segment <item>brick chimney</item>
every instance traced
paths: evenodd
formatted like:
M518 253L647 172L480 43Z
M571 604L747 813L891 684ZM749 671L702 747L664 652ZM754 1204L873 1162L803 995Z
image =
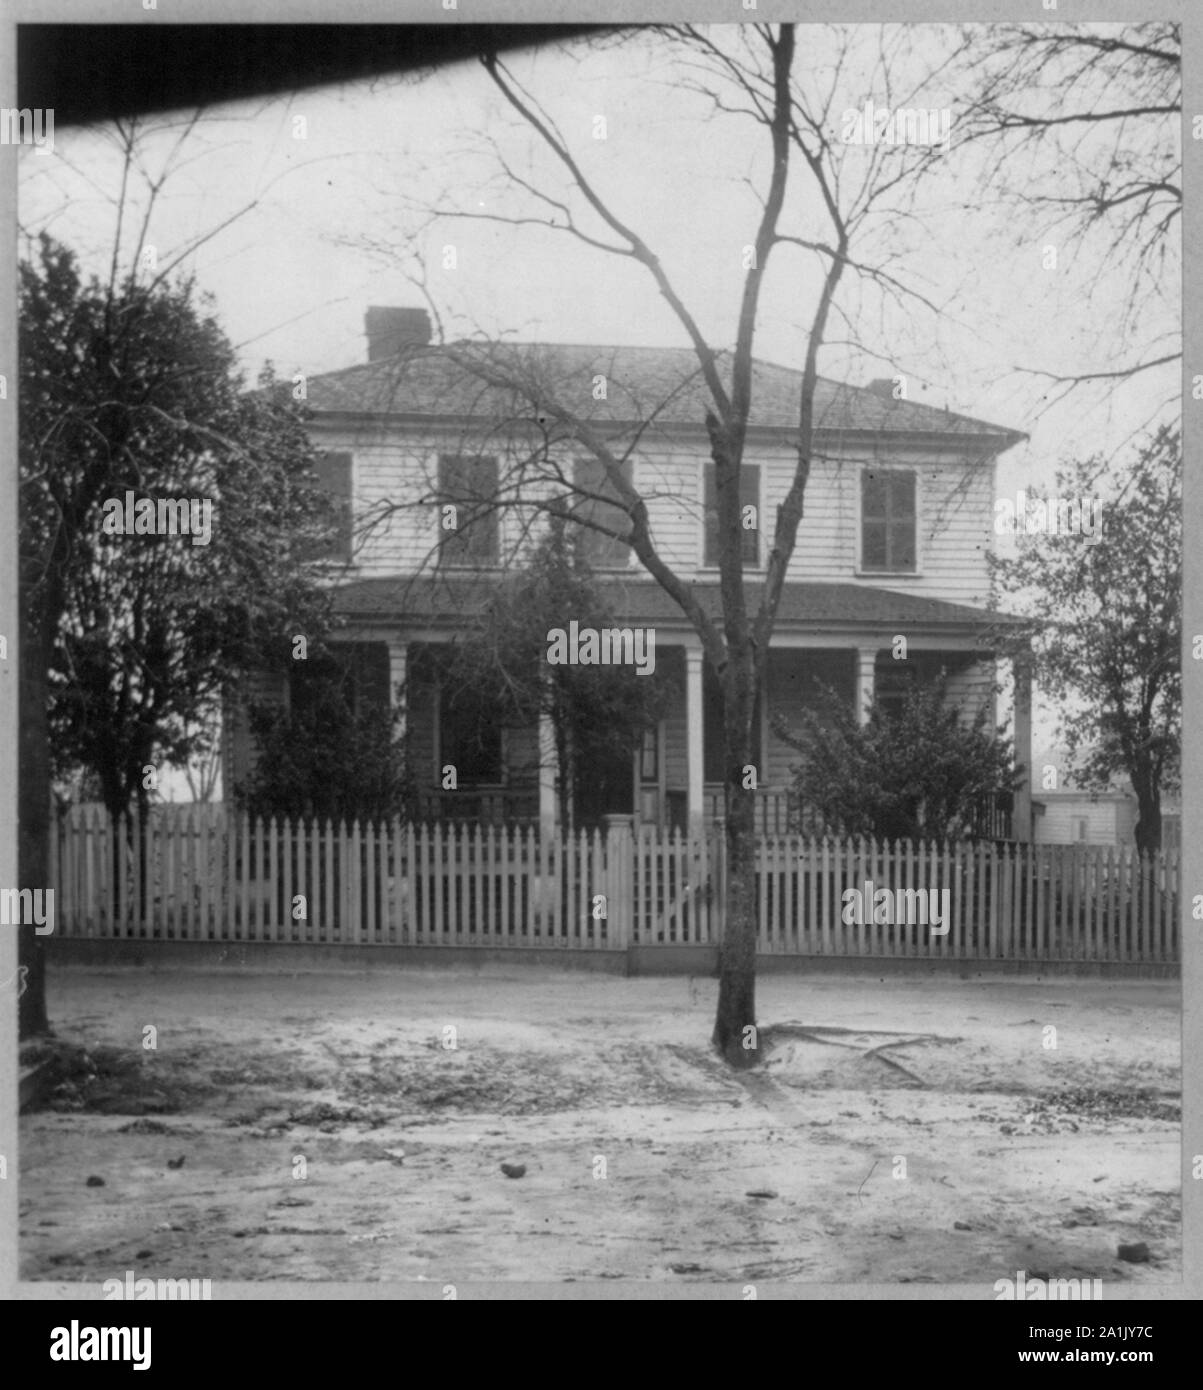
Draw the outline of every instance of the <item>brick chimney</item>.
M431 323L427 310L419 308L371 306L367 310L365 316L365 331L368 342L368 361L373 362L393 356L405 348L428 345L432 335Z
M884 399L893 401L894 397L894 377L878 378L871 380L868 384L867 389L874 394Z

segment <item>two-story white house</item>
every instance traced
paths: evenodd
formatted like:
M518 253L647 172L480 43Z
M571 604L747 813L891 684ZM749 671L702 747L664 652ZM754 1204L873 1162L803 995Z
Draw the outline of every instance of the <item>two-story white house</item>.
M537 400L563 402L630 457L623 467L646 503L657 552L715 615L720 611L714 535L714 479L705 424L707 397L690 349L505 344L488 349L489 360L528 385L522 400L430 343L430 323L423 309L369 309L367 362L307 379L307 400L324 483L345 501L344 524L326 564L363 686L402 701L425 814L468 819L554 821L556 797L549 730L491 728L489 708L448 701L437 660L532 542L531 508L511 504L561 479L585 486L604 509L604 471ZM1017 431L895 397L892 379L861 388L819 381L814 454L799 532L769 653L767 689L759 711L759 778L763 826L785 830L785 790L796 754L774 731L830 684L863 714L875 695L899 699L908 682L947 673L950 695L969 706L994 701L999 671L991 635L1011 620L990 610L987 557L993 538L996 459L1025 437ZM590 558L616 622L655 629L656 672L673 687L669 712L618 767L594 769L578 809L583 821L609 811L682 828L704 824L722 809L722 764L717 683L690 622L623 543L587 531ZM765 521L744 531L745 586L754 612L773 518L795 469L800 372L758 361L743 469L744 504ZM1030 693L1020 671L1016 685L1014 731L1017 763L1030 762ZM1017 795L1010 835L1030 837L1030 791ZM249 751L244 728L229 740L228 787ZM456 767L456 790L442 789L448 765ZM453 529L447 527L447 500L455 502Z

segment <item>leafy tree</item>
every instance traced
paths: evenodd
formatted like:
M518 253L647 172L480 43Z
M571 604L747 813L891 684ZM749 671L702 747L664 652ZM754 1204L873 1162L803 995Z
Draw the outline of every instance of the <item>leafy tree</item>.
M310 474L312 451L296 407L277 390L266 368L259 393L245 393L232 348L186 279L170 284L164 272L144 281L134 272L104 281L83 275L72 252L43 233L19 274L20 417L21 783L20 875L27 886L47 882L51 777L85 769L94 774L109 813L147 812L159 766L182 763L205 746L205 724L224 691L234 689L252 661L298 632L315 633L325 621L326 601L305 567L305 556L331 523L329 505ZM206 545L194 534L117 534L110 503L124 505L127 492L153 503L157 523L159 500L194 499ZM31 986L22 997L21 1036L46 1029L41 941L23 930L20 949Z
M106 282L84 284L70 252L44 235L31 241L20 289L19 566L20 633L19 876L22 886L43 886L50 878L51 680L67 652L66 628L78 580L97 562L95 512L120 477L152 467L148 447L162 444L165 426L174 426L183 437L237 453L239 441L203 432L215 422L166 413L191 399L189 379L200 372L185 343L177 354L168 328L173 300L166 283L195 252L260 203L258 192L240 210L168 247L151 243L151 224L181 166L192 157L188 145L204 114L199 110L162 121L120 117L101 132L120 154L121 170L110 200L114 216ZM47 1029L43 946L31 928L21 928L19 958L28 971L28 987L20 996L19 1025L22 1038ZM217 703L212 699L197 718L181 721L194 732L175 739L177 747L203 747L210 739ZM102 789L94 767L73 765L69 756L58 758L60 782L88 778L90 798ZM149 137L171 131L177 134L160 160L145 145ZM199 313L185 337L194 346L210 329ZM92 744L103 754L103 728ZM105 777L114 798L112 767ZM124 650L135 651L127 630Z
M191 282L139 284L132 276L117 292L81 274L71 251L42 236L36 260L21 263L21 364L23 548L30 574L30 621L38 625L48 657L50 731L59 773L81 766L94 771L110 814L147 810L160 764L181 765L205 747L204 717L263 649L323 623L326 603L304 567L305 550L321 532L327 502L311 480L312 452L299 411L275 389L270 367L261 375L261 391L246 394L231 345L197 301ZM210 534L121 534L127 494L139 499L190 500L189 527L199 522Z
M249 720L256 747L256 761L244 784L233 789L235 799L254 816L335 821L409 819L414 808L400 713L388 700L373 699L356 678L355 668L332 651L318 652L295 666L288 705L250 704Z
M586 778L597 777L599 770L631 757L644 731L653 728L666 709L670 691L656 674L641 675L629 665L601 666L549 664L549 634L575 620L582 629L617 627L584 552L581 529L569 522L570 502L565 500L565 512L553 515L527 566L508 575L468 634L457 643L447 673L448 683L463 699L490 698L495 718L508 728L528 728L545 715L552 726L561 827L574 824L577 792Z
M899 709L876 698L863 725L858 722L855 711L829 687L821 708L802 711L800 726L792 729L778 722L778 734L803 756L793 769L795 800L815 813L829 834L880 839L949 840L971 835L981 801L1017 790L1009 743L988 728L989 710L983 705L970 720L947 698L947 681L943 678L926 685L914 684L906 691Z
M1001 592L1025 602L1037 618L1020 637L1032 643L1033 675L1048 694L1062 703L1059 734L1083 786L1102 789L1117 775L1127 775L1137 799L1136 845L1143 852L1155 851L1161 843L1161 793L1179 786L1182 615L1181 436L1177 429L1163 425L1110 481L1113 497L1098 497L1102 519L1101 538L1041 530L1021 531L1016 558L995 557L993 567ZM1058 470L1056 498L1089 506L1104 478L1097 457ZM1028 508L1049 502L1033 492Z

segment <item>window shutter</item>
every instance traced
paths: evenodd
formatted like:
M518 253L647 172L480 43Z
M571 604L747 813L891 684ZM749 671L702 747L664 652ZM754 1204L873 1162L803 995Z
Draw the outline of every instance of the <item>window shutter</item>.
M352 457L350 452L328 451L318 454L314 466L319 485L334 501L336 519L329 540L320 546L314 558L318 559L349 562L353 554Z
M627 542L613 538L583 525L578 533L581 552L588 564L598 569L627 568L630 548ZM572 514L579 518L588 518L622 533L630 532L628 514L617 504L579 496L572 500ZM615 490L603 463L594 457L575 460L573 468L574 482L578 488L604 496L615 497ZM632 475L631 464L628 460L622 466L623 476L629 484Z
M439 461L439 491L441 504L456 506L456 529L440 531L441 542L440 561L446 567L470 568L496 566L500 558L500 533L499 514L495 504L499 487L499 470L496 458L474 456L442 455Z
M741 530L741 552L745 566L756 568L760 563L759 524L760 498L760 465L744 463L740 470L740 501L742 526L742 508L750 505L756 508L758 525L756 529ZM716 472L714 462L707 462L704 467L704 487L705 529L703 565L715 568L719 563Z
M894 571L914 571L916 566L916 474L912 470L886 469L862 474L862 543L861 566L864 570Z

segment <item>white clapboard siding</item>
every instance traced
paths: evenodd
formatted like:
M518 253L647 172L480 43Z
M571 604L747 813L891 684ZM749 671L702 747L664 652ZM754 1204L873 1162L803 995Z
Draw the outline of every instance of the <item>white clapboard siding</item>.
M876 452L830 443L812 464L797 541L788 576L790 581L845 582L888 588L982 605L990 592L985 556L994 543L994 464L964 459L951 444L923 449L882 443ZM496 454L504 477L513 461L500 437L475 426L437 430L399 422L356 428L325 425L315 432L320 447L352 454L352 488L356 530L355 573L364 576L420 573L432 568L441 534L439 508L429 500L437 491L439 453L471 452ZM650 530L659 554L675 571L694 579L717 578L716 570L703 568L702 470L708 453L701 440L649 435L635 460L634 483L647 502ZM913 574L888 576L859 571L860 473L866 467L912 468L917 472L918 570ZM762 565L776 511L791 482L797 460L792 447L749 442L744 461L760 468ZM519 561L536 541L543 523L518 510L502 510L500 556L502 565ZM633 556L629 571L646 578ZM571 458L563 459L565 476L571 476ZM384 507L394 509L382 520Z

